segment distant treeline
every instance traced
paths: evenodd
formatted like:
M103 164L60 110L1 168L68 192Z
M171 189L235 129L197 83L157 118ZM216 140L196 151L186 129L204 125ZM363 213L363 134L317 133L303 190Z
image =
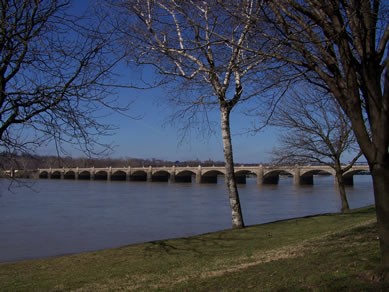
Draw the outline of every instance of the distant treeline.
M108 167L140 167L144 166L146 167L151 166L155 167L162 166L196 166L200 165L205 166L224 166L224 162L220 161L214 161L209 159L204 161L197 160L181 161L170 161L152 158L150 159L143 159L126 157L120 158L81 158L50 156L31 155L25 154L10 155L9 153L3 152L0 155L0 163L1 169L7 170L11 169L28 170L32 170L40 168L52 168L91 167L101 168Z
M172 161L153 158L149 159L144 159L127 157L119 158L85 158L87 157L74 158L69 156L65 157L22 154L11 155L6 152L0 152L0 170L9 170L13 169L24 170L35 170L39 168L71 168L75 167L86 168L90 167L103 168L108 167L119 168L131 166L132 167L143 167L153 166L151 167L165 166L169 167L174 165L183 167L188 166L224 166L224 161L215 161L210 159L203 161L198 159L185 161ZM268 165L268 163L245 163L244 165L249 166L260 165L258 164ZM295 163L285 163L282 165L295 165ZM357 163L358 164L365 164L365 162ZM241 165L241 163L237 163L234 165ZM299 165L305 165L304 163Z

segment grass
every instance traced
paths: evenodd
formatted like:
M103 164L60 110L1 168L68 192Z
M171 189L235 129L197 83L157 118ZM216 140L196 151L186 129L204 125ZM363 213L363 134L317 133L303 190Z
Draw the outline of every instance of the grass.
M186 238L157 241L95 252L37 260L0 264L0 291L187 291L385 291L386 287L377 279L376 270L380 262L374 207L369 207L342 214L332 214L295 219L249 227L241 230L228 230Z

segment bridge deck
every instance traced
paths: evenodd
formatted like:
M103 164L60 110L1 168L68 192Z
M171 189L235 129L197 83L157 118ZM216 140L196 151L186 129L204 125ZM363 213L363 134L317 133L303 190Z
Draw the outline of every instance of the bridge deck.
M81 179L102 180L155 181L187 182L191 182L194 176L197 183L216 183L219 175L225 175L225 168L216 166L206 167L201 166L193 167L179 167L175 166L169 167L153 167L130 167L114 168L110 167L104 168L59 168L37 169L37 177L42 178ZM243 166L235 166L235 175L238 183L246 183L247 176L256 176L258 184L273 184L278 183L279 175L288 175L293 177L294 184L313 184L313 176L317 174L322 174L335 175L335 171L330 166L283 166L277 165L265 166L261 165L257 166ZM353 174L369 171L368 165L355 165L343 175L347 184L353 184Z

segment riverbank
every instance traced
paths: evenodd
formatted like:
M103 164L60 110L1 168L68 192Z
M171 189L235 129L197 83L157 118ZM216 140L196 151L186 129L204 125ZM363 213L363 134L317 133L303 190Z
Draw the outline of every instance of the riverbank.
M379 264L379 246L375 221L375 209L371 207L355 210L346 214L330 214L282 221L249 227L242 230L227 230L193 237L158 241L82 254L21 262L0 264L0 291L67 291L71 290L84 291L150 291L154 290L189 291L250 291L294 291L298 290L331 291L384 291L384 287L378 282L376 271Z

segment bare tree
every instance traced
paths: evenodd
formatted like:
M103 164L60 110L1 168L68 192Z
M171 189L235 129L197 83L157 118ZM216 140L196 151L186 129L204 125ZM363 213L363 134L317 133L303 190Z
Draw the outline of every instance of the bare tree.
M0 148L10 153L32 151L38 146L53 140L59 152L63 142L79 146L85 152L92 153L97 152L98 136L108 133L111 127L98 121L103 114L103 109L125 110L125 107L120 107L114 99L109 97L106 85L112 85L112 68L120 58L113 58L105 48L110 38L96 34L93 23L81 18L69 15L70 1L65 0L19 1L2 1L0 3L0 17L1 21L0 44Z
M388 51L389 29L388 1L371 0L351 1L284 0L280 1L267 1L268 6L265 10L269 22L273 25L271 30L268 25L265 32L259 25L258 30L263 32L271 40L279 44L276 51L266 52L282 62L290 63L290 68L311 82L329 91L335 97L350 120L357 140L363 153L368 161L373 180L378 225L382 258L384 279L389 282L389 146L389 56Z
M177 116L187 120L193 126L201 125L205 120L199 119L199 114L204 114L207 121L209 111L218 110L220 115L226 174L225 178L229 194L233 228L240 228L244 226L235 178L230 125L230 113L240 103L256 96L270 84L271 78L265 79L263 72L263 59L256 54L250 53L242 48L258 48L266 44L249 38L253 22L259 16L261 4L256 1L247 0L239 2L211 1L176 1L172 0L158 1L124 1L111 1L109 12L116 11L116 17L114 25L115 31L121 32L122 45L137 56L136 60L137 64L153 66L171 91L170 101L178 107ZM264 81L261 87L253 86L253 79ZM232 11L240 15L239 22L231 16Z
M280 135L279 144L273 152L273 159L278 163L317 163L327 165L334 169L337 184L342 204L342 212L349 210L349 205L347 200L343 175L352 167L362 154L359 149L348 118L335 100L330 98L327 94L323 94L316 90L305 88L304 90L294 91L279 104L269 124L278 127L284 130L284 134ZM351 153L355 155L351 161L347 166L342 166L342 155L346 153Z

